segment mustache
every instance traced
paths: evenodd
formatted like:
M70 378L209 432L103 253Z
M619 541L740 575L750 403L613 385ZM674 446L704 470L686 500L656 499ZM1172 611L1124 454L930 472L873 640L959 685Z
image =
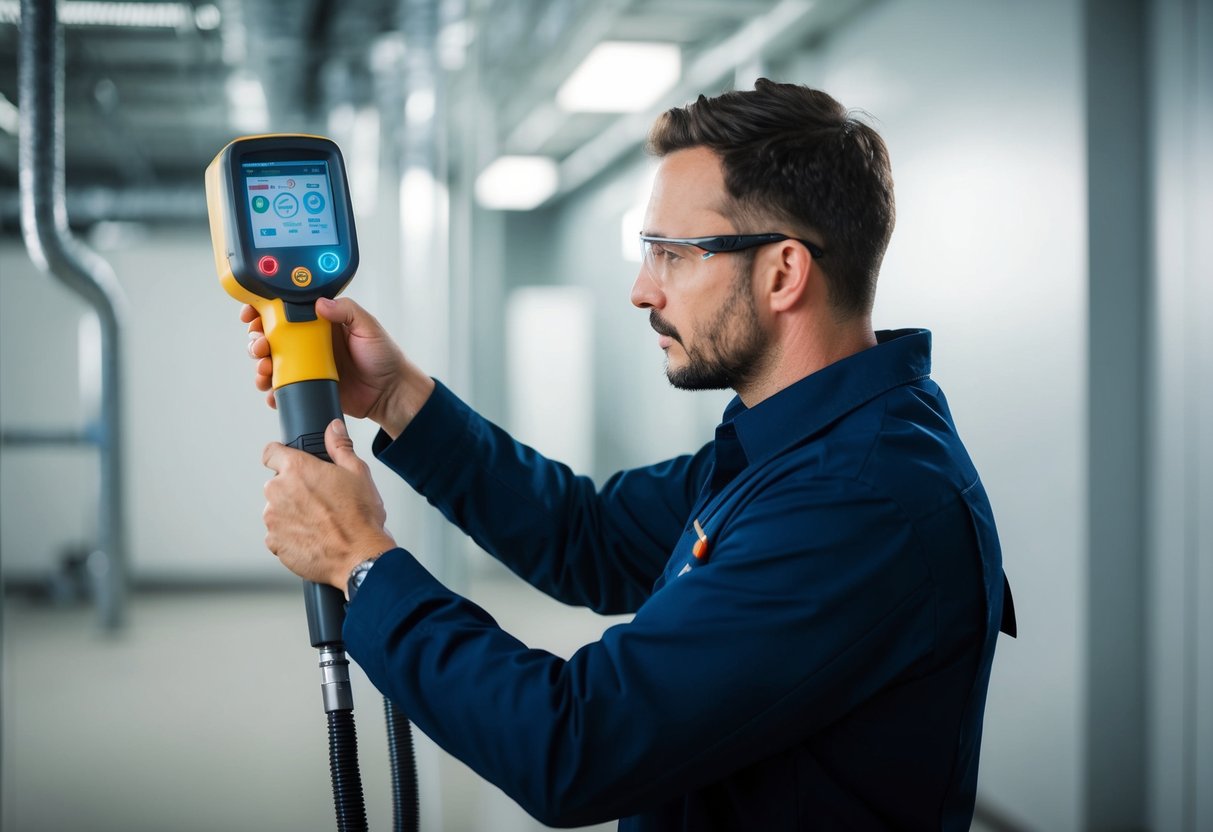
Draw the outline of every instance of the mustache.
M661 317L655 309L650 309L649 322L652 329L660 335L672 338L676 341L681 344L682 340L676 329Z

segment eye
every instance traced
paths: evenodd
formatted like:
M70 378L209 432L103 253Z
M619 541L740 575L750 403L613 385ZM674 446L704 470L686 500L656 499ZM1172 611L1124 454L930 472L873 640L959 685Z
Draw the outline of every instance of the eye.
M653 244L653 248L654 256L659 259L664 259L671 262L682 259L673 249L662 244Z

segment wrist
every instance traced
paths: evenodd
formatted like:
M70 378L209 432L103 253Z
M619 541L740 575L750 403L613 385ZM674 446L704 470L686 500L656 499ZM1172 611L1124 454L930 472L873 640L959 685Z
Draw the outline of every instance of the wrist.
M364 563L377 560L381 555L397 547L392 537L385 533L369 539L351 547L351 554L346 558L331 579L330 584L346 593L348 601L350 598L349 590L350 580L354 571Z
M352 602L378 558L371 558L362 561L355 565L350 572L344 590L347 603Z
M429 399L435 388L435 381L410 363L400 381L385 398L383 405L373 417L375 422L393 439L398 438Z

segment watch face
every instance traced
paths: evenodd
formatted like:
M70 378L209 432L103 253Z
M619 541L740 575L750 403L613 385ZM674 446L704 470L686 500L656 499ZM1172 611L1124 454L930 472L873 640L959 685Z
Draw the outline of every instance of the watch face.
M350 575L347 585L347 593L351 600L365 578L370 569L375 563L375 559L368 559L355 566Z

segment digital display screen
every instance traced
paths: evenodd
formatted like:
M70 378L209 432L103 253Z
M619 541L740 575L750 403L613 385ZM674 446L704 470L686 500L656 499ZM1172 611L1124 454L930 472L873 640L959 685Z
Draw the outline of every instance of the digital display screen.
M336 227L327 161L318 160L271 162L243 162L242 167L253 242L256 248L265 248L312 245L337 245L339 241Z

